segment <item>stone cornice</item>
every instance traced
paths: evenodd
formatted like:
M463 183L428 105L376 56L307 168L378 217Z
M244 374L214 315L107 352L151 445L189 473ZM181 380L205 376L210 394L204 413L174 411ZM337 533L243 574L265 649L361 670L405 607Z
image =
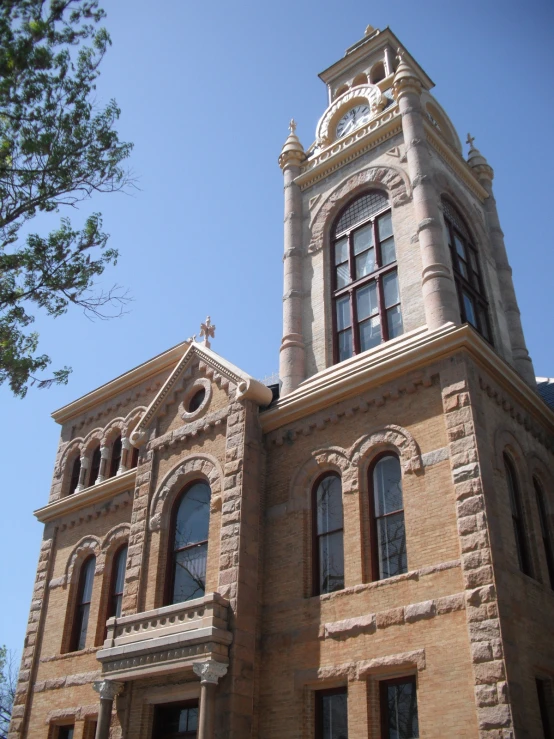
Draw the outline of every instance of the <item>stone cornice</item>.
M472 170L462 157L449 145L445 141L428 120L423 119L428 142L447 164L481 202L488 198L488 193L478 180Z
M187 341L177 345L105 384L76 400L53 412L52 417L57 423L61 424L118 394L126 391L146 379L174 366L183 355L188 345Z
M392 380L408 372L419 369L461 350L466 350L490 375L501 386L528 412L536 419L541 421L549 432L554 434L554 414L511 366L507 364L479 334L468 325L447 324L432 332L423 327L324 370L302 382L296 390L278 401L276 405L259 415L263 431L267 433L331 405Z
M136 468L119 475L108 479L103 482L85 489L81 492L66 496L35 511L34 514L40 522L45 523L55 520L63 516L68 515L87 507L111 498L115 495L128 490L134 490L136 475Z
M301 174L295 178L295 182L301 190L305 190L334 171L347 164L381 143L402 132L401 120L397 104L393 104L380 114L351 134L334 142L321 151L314 155L304 163Z

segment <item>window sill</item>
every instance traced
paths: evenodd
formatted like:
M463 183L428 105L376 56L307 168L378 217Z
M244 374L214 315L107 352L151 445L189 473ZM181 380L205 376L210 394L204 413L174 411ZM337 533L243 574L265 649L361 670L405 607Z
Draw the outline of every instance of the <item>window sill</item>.
M66 496L35 511L34 514L40 522L45 523L54 520L60 516L75 512L92 504L98 503L128 489L134 489L136 476L136 467L122 474L108 479L96 485L91 486L79 492Z

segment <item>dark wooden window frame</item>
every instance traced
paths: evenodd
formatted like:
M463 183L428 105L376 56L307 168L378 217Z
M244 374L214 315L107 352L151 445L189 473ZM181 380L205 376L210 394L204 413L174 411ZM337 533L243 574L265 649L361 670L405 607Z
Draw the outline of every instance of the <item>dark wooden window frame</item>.
M541 483L537 477L533 475L533 483L538 509L541 534L546 560L550 586L554 591L554 544L552 537L548 519L548 515L546 507L544 489Z
M389 734L388 717L388 704L387 687L390 686L400 684L411 683L415 685L417 696L417 681L415 675L408 675L391 679L379 680L379 697L380 713L381 735L381 739L388 739ZM419 722L419 709L418 711L418 724Z
M161 739L161 736L159 724L159 712L169 708L178 708L183 709L194 708L198 708L198 726L199 724L200 712L199 699L192 699L190 700L159 704L154 705L154 715L152 735L153 739ZM170 735L170 737L177 736L181 736L185 738L189 737L191 739L197 735L198 728L195 732L184 732Z
M129 469L133 469L137 467L138 464L139 452L140 451L138 447L132 447L131 456L131 460Z
M348 690L346 686L341 687L319 690L315 691L314 709L315 709L314 725L315 729L315 739L324 739L323 734L323 697L331 695L346 695L347 701L347 707L348 705Z
M456 225L445 212L444 217L448 235L448 242L453 268L461 319L462 323L470 323L489 343L493 344L488 301L487 301L478 249L476 247L467 227L463 230ZM463 298L464 291L471 298L475 307L477 325L473 324L468 318ZM462 259L457 251L454 237L461 241L468 256L468 262ZM461 223L465 225L464 220L453 204L448 201L448 207L454 211ZM464 275L462 264L467 267L468 276Z
M402 474L402 465L398 453L389 450L385 450L377 455L371 462L368 471L369 506L370 520L370 548L371 564L370 569L372 581L376 581L381 580L380 573L380 566L378 540L378 521L379 519L398 514L401 510L404 515L404 526L405 524L404 492L402 488L402 498L403 508L378 517L376 516L375 497L374 472L375 468L380 461L387 457L395 457L399 462Z
M81 463L80 456L79 454L74 458L71 469L71 473L69 482L68 495L74 494L79 483L81 468Z
M511 513L512 523L519 568L525 574L532 577L532 574L528 542L525 527L524 514L518 477L515 464L509 454L503 452L503 459Z
M343 533L343 548L344 546L344 505L343 508L343 528L323 533L318 535L317 518L317 492L320 484L328 477L335 477L340 481L342 494L342 480L339 474L330 470L320 475L312 486L311 502L312 514L312 595L317 596L321 595L320 588L320 566L321 566L319 554L319 538L342 531Z
M112 564L110 576L110 583L108 597L107 618L106 620L116 615L117 602L116 597L122 597L124 591L116 592L115 589L117 583L117 579L119 560L120 556L124 549L127 550L126 559L127 561L128 551L128 542L124 542L115 550L112 560ZM126 568L126 560L125 565L124 572Z
M90 468L88 472L88 487L94 485L98 477L100 471L101 461L101 453L100 444L94 448L94 450L91 455L90 460Z
M398 264L397 260L382 267L381 243L378 232L377 219L390 212L392 217L391 204L387 201L387 205L370 216L337 234L335 225L332 230L332 242L330 267L331 273L332 298L333 360L334 364L339 363L339 345L336 307L338 300L348 295L350 304L350 316L352 332L352 357L360 353L359 323L357 319L356 291L372 282L376 282L377 292L378 312L381 330L381 345L389 340L389 336L387 320L387 312L392 306L385 308L383 281L384 276L390 273L396 273L398 281ZM376 269L369 274L355 280L354 233L371 223L372 227ZM337 285L335 258L335 244L347 235L348 240L348 260L351 282L338 290ZM335 219L335 223L339 222L342 215L355 201L368 193L364 192L348 202ZM401 306L401 301L395 305ZM394 239L394 229L392 234Z
M190 489L196 484L203 483L210 487L209 482L202 478L196 478L185 485L175 498L171 512L171 516L169 530L169 537L167 550L168 554L166 562L166 568L164 594L164 605L173 605L173 593L175 582L176 562L175 551L184 551L204 544L208 545L208 539L191 544L176 550L174 546L176 530L176 524L179 507L183 499Z
M112 444L110 464L109 475L110 478L116 476L120 465L123 451L122 444L122 438L119 434L114 440Z
M68 652L74 652L81 651L85 647L80 647L78 642L83 622L83 608L88 605L87 620L87 635L90 625L89 621L90 613L90 609L94 587L94 570L92 575L93 581L90 601L83 601L84 590L86 583L85 570L92 561L94 569L96 565L96 559L95 555L89 555L81 564L79 572L79 578L77 586L76 598L73 610L73 615L71 629L71 638Z

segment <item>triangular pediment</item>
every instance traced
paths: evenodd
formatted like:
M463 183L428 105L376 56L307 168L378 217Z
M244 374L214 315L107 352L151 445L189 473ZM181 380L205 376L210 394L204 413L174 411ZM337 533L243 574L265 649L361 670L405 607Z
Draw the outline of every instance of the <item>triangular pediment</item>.
M132 434L131 441L136 446L140 446L146 439L146 432L155 418L163 413L168 403L173 402L175 394L181 390L181 382L194 364L198 363L199 368L210 379L214 380L221 387L228 391L230 398L237 400L249 399L261 406L268 405L272 399L272 394L269 388L202 344L196 343L191 343L143 415Z

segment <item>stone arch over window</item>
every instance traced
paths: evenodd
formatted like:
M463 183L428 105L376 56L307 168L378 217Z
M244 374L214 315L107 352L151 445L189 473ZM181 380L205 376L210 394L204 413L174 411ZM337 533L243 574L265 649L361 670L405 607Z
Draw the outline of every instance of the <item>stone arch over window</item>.
M410 201L412 194L410 183L405 172L399 168L388 166L370 166L348 177L336 186L326 197L315 211L312 217L310 225L311 231L311 240L308 249L310 253L317 252L329 243L334 222L339 213L349 201L368 189L380 190L388 196L393 208L401 206Z
M162 526L163 521L166 527L169 522L169 509L176 495L190 482L195 479L205 479L210 486L212 498L211 507L216 510L220 507L221 501L223 472L217 459L208 454L196 454L179 463L164 479L153 496L150 508L149 527L151 531L158 531Z
M65 580L66 584L71 584L74 579L74 575L81 562L92 554L96 557L96 574L101 574L103 570L103 561L101 557L102 549L99 538L93 535L89 535L82 538L74 547L68 558L65 569Z
M365 481L370 467L377 456L387 452L392 452L398 456L404 474L417 474L423 472L423 464L419 446L411 433L401 426L391 424L376 429L358 439L351 448L350 455L358 473L358 484L361 489L365 489Z
M66 491L66 476L68 473L70 462L70 458L73 458L77 454L81 457L84 443L84 439L81 437L77 437L66 445L55 468L55 476L59 478L62 477L62 489Z
M355 492L356 475L347 453L344 449L335 446L313 451L310 457L300 468L292 480L289 490L289 510L308 510L311 506L310 495L316 480L326 474L336 473L342 479L343 493Z
M334 96L335 99L348 92L349 88L348 84L343 84L343 85L339 87Z
M386 76L384 63L381 61L377 61L371 68L369 75L369 79L370 83L375 84L384 79Z
M352 82L352 86L354 87L362 85L367 85L368 81L368 77L365 73L361 73L357 75L356 75Z

